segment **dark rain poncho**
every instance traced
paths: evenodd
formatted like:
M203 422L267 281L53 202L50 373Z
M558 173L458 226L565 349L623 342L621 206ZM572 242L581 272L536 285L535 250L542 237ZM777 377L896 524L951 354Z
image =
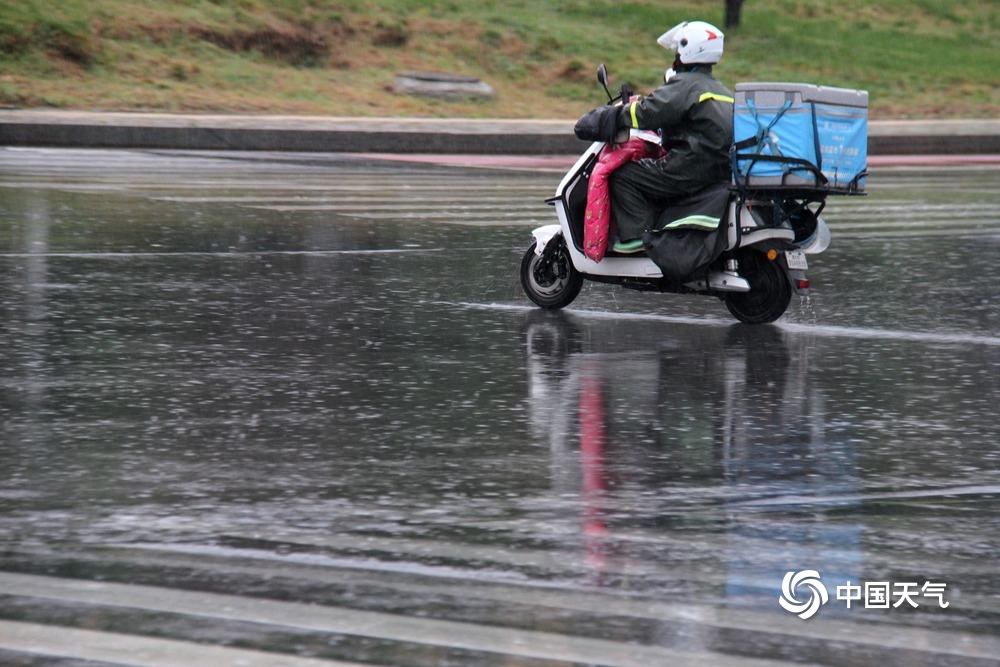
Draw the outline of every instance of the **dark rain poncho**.
M611 175L612 211L618 226L619 236L623 241L641 238L643 231L654 228L662 208L672 200L716 183L729 183L732 177L730 150L733 140L733 94L712 75L711 66L703 65L678 72L665 84L648 96L620 109L618 125L660 132L666 154L663 158L641 160L623 165Z

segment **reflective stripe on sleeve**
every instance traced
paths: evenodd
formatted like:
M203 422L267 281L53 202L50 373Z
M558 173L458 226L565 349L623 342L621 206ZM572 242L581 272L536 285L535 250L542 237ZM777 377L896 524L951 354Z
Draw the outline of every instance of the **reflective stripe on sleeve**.
M630 106L630 113L631 117L632 127L638 129L639 127L636 115L636 108L638 101L633 101Z
M735 103L735 100L731 97L726 96L709 92L706 92L700 96L699 103L704 102L708 100L713 100L733 104Z

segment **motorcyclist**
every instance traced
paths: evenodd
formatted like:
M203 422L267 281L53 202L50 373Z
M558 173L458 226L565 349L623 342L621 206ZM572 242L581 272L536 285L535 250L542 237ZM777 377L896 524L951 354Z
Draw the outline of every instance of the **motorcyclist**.
M616 121L619 129L628 128L659 131L666 154L661 158L648 158L624 164L610 175L611 207L617 224L619 241L612 248L621 254L642 251L642 232L654 227L660 211L672 200L716 183L729 182L732 176L730 149L733 139L733 94L712 75L712 68L722 57L724 40L722 31L708 23L696 21L681 23L662 35L656 42L674 52L673 73L668 70L665 84L649 95L618 108Z

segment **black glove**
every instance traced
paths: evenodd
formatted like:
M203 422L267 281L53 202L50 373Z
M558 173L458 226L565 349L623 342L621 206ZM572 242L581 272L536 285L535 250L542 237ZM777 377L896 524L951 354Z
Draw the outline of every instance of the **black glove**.
M613 144L617 133L617 124L619 107L613 106L604 106L595 109L582 116L577 122L574 129L575 134L579 139L589 141L602 141Z

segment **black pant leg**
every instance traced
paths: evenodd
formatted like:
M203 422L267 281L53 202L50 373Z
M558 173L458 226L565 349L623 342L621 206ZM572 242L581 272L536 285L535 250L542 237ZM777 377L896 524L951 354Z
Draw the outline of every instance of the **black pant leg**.
M624 164L612 173L609 180L612 205L612 214L618 226L619 237L623 242L641 238L644 230L653 228L661 211L669 200L677 198L692 190L691 184L679 181L661 169L661 165L655 160L648 159Z

